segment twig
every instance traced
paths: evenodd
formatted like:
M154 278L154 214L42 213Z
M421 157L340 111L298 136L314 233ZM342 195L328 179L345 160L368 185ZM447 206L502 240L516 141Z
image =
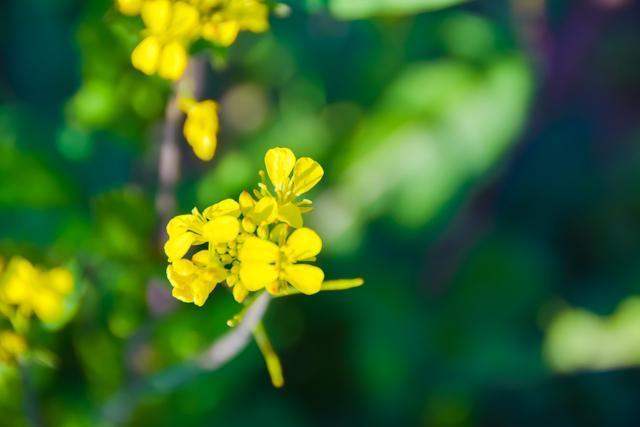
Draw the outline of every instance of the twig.
M164 227L174 213L176 208L175 188L180 175L180 153L181 123L183 115L178 106L178 98L184 94L196 97L203 87L206 59L201 57L194 57L191 61L182 78L174 84L173 93L167 104L165 112L165 122L163 128L158 161L158 176L159 186L156 198L156 209L160 220L161 228L159 235L159 241L164 242L167 236Z
M271 300L270 295L265 292L258 297L246 311L241 322L238 326L215 341L211 346L192 361L173 366L146 379L128 389L124 390L113 397L103 406L100 417L118 425L125 424L139 399L144 396L171 391L203 371L215 371L242 351L250 341L253 331L261 321Z
M18 364L19 372L22 385L23 393L24 409L28 422L31 427L43 427L44 425L40 417L38 401L30 379L28 369L25 361L21 360Z

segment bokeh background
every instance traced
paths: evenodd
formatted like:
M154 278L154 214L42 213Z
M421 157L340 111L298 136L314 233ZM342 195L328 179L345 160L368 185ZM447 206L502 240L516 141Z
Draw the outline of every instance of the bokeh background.
M265 320L283 362L287 385L274 390L254 343L216 373L175 370L151 386L143 380L188 360L222 334L238 306L223 291L215 292L202 309L173 300L164 274L165 262L157 237L161 225L154 206L160 133L169 83L134 71L128 60L142 24L117 13L110 0L9 0L0 5L0 254L6 258L20 254L43 266L67 265L73 268L82 297L73 320L59 331L36 331L36 340L59 357L57 367L31 366L31 387L44 425L72 427L121 424L134 426L365 425L448 426L635 425L640 381L640 305L634 296L640 293L640 74L640 7L631 0L552 1L532 0L458 2L453 0L291 0L289 16L272 18L268 34L244 34L229 51L197 45L193 53L209 59L204 94L221 102L220 148L213 162L202 163L182 144L182 174L177 190L179 212L205 206L253 187L266 149L285 145L324 164L325 180L312 192L317 207L308 222L322 234L326 246L320 260L329 278L364 276L367 285L350 291L276 300ZM0 426L26 426L24 387L14 369L0 368Z

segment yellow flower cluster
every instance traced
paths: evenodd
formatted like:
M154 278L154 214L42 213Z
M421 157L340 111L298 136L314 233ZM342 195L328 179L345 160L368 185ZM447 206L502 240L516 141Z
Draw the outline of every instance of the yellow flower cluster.
M0 316L5 317L10 323L14 330L0 330L0 363L15 363L18 359L27 349L27 344L23 335L27 332L32 314L36 315L42 322L53 324L61 321L64 314L64 307L65 299L74 289L72 272L64 268L56 268L49 270L43 270L36 267L27 260L21 257L13 257L5 268L0 258Z
M324 171L317 162L307 157L297 159L289 148L272 148L265 154L266 173L272 185L268 185L264 171L259 171L262 180L253 196L245 191L240 195L238 200L226 199L207 208L200 213L196 207L190 214L176 216L168 222L167 229L169 238L165 245L165 251L170 263L167 269L167 276L173 287L173 296L182 301L202 306L216 286L224 281L231 290L236 301L243 302L249 293L265 289L274 296L295 292L313 294L320 291L325 276L321 269L310 264L321 251L322 241L315 231L303 226L303 214L311 210L311 201L300 197L315 186L322 178ZM189 258L185 256L193 246L202 246Z
M188 50L191 43L201 38L222 46L229 46L235 41L240 31L265 32L268 28L268 6L261 0L117 0L116 6L124 14L132 16L140 15L145 26L144 37L132 53L132 65L147 75L157 74L166 79L176 80L181 77L188 63Z
M26 342L23 337L12 331L8 330L0 331L0 363L10 364L14 364L18 359L27 349Z
M17 318L29 318L33 313L42 321L46 323L54 323L60 320L64 313L64 305L65 299L73 290L73 275L68 269L60 267L45 271L38 268L22 257L14 257L8 264L5 271L0 271L0 312L11 320Z

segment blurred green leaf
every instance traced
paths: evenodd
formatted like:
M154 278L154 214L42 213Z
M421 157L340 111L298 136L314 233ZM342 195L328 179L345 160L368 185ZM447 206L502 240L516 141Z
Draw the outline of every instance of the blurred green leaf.
M0 206L25 207L41 208L62 206L70 202L73 192L72 187L47 165L31 154L20 151L14 145L0 140L0 195Z
M337 17L343 19L362 19L377 15L399 15L414 14L426 11L441 9L462 3L466 0L329 0L329 10Z
M526 63L518 57L504 57L481 69L464 61L442 61L415 65L405 70L388 89L385 96L354 138L343 160L345 167L334 190L319 200L313 217L330 244L346 241L345 233L357 237L359 228L368 221L384 215L392 216L399 224L408 227L419 227L435 216L439 211L466 183L486 172L515 140L526 116L531 89L531 76Z

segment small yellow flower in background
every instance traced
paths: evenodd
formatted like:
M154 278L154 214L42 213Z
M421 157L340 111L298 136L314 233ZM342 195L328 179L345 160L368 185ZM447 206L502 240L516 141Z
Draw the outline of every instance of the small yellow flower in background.
M0 302L4 305L12 307L20 317L29 317L33 312L42 321L46 323L54 323L60 321L63 315L65 298L73 291L73 274L65 268L55 268L51 270L45 271L35 267L26 259L14 256L8 264L0 280Z
M23 337L12 331L6 330L2 330L0 333L0 363L10 364L14 364L27 349L27 344Z
M268 29L268 7L263 3L257 0L219 0L221 1L207 2L212 6L207 9L211 12L203 22L201 32L203 38L214 43L224 46L229 46L235 42L240 31L246 30L257 33L263 32Z
M141 7L144 0L116 0L116 7L122 14L130 16L136 16L140 14Z
M193 150L197 157L204 161L210 161L214 156L217 145L217 135L219 127L217 108L217 104L211 100L206 100L201 102L197 102L190 98L181 98L179 103L180 107L186 115L183 131L185 138Z
M172 80L177 80L182 76L188 63L187 47L191 39L197 34L200 19L198 10L190 4L182 1L174 2L167 0L152 0L143 2L140 11L145 27L147 35L132 52L132 62L133 66L148 75L158 73L161 77Z
M268 28L268 6L261 0L186 0L182 1L168 0L116 0L116 7L122 13L129 16L141 15L144 24L143 39L132 52L131 58L133 66L148 75L157 74L169 80L178 80L183 74L188 63L188 50L191 44L200 37L204 39L222 46L229 46L235 42L240 31L265 32Z

